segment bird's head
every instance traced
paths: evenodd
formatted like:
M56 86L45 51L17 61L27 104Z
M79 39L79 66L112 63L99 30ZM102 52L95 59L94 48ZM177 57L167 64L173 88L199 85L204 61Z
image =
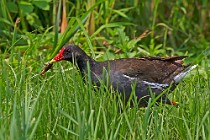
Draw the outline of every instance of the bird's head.
M66 60L72 62L75 60L76 62L77 60L77 63L80 69L83 70L85 68L86 62L90 60L95 61L89 57L82 49L75 45L66 45L68 46L64 46L54 58L49 62L44 65L46 65L45 67L40 74L42 75L40 76L44 76L44 73L48 71L52 67L53 63L58 62L62 60Z
M55 62L59 62L59 61L64 60L71 61L72 63L73 59L78 59L82 56L86 55L83 50L78 47L79 46L73 45L68 45L64 47L59 51L59 52L50 62L51 64Z

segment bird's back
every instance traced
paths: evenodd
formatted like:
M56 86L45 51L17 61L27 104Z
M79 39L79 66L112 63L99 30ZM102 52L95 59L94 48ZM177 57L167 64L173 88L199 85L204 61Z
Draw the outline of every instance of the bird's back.
M144 80L144 81L157 83L164 84L168 84L172 82L174 77L188 67L188 65L186 65L186 66L181 63L183 63L182 59L185 58L184 56L182 57L171 57L165 58L153 57L133 58L119 59L107 61L99 63L97 67L94 67L94 72L98 75L102 74L103 69L105 69L110 72L110 77L118 75L120 77L126 77L131 79Z
M183 65L182 59L186 57L184 56L181 57L171 57L165 58L153 57L133 58L119 59L102 62L99 62L95 68L91 70L93 74L92 78L94 82L100 85L100 80L102 79L110 82L111 86L120 93L125 95L126 101L130 97L132 90L135 90L135 96L139 99L144 99L141 101L147 101L150 96L151 90L156 96L162 93L164 89L168 88L173 81L174 83L174 77L185 70L188 66ZM164 94L163 96L162 96L167 103L170 103L170 101ZM172 90L175 88L176 84L173 84ZM144 106L147 102L141 102ZM136 88L132 88L133 85Z

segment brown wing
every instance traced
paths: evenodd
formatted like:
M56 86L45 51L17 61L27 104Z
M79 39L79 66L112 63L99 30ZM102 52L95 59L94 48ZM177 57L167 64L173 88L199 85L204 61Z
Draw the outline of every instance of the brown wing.
M168 57L164 58L158 57L148 57L129 59L120 59L115 61L115 71L130 77L132 78L136 78L140 80L144 80L144 81L157 83L164 84L170 84L173 80L174 77L185 69L185 68L190 65L183 65L183 63L182 59L187 57L185 56L177 56L173 57Z

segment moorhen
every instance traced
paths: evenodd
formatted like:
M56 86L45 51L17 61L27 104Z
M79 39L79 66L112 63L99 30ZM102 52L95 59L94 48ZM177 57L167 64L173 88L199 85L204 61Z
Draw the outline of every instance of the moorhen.
M183 59L187 56L178 56L162 58L160 57L153 57L131 58L125 58L101 62L97 62L86 54L82 49L75 45L68 45L63 47L57 55L49 62L45 68L41 73L42 76L48 69L50 69L53 63L58 61L65 60L72 62L75 60L82 75L85 76L88 72L88 63L90 67L90 74L92 81L95 85L100 86L100 81L105 78L109 79L109 85L111 85L113 89L124 96L126 103L131 95L133 84L135 88L135 95L139 102L139 106L147 106L149 99L152 93L156 97L162 93L165 89L170 88L170 91L172 91L185 75L191 70L196 67L196 65L189 67L191 64L183 65ZM165 94L164 94L157 100L158 102L162 101L167 104L175 104L177 102L171 101L167 98Z

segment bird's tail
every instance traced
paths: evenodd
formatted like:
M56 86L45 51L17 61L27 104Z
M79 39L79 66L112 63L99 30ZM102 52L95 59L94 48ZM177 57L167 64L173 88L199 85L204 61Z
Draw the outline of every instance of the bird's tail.
M185 70L174 77L174 81L176 84L180 82L186 75L188 73L193 69L197 67L199 65L194 65L186 69Z

